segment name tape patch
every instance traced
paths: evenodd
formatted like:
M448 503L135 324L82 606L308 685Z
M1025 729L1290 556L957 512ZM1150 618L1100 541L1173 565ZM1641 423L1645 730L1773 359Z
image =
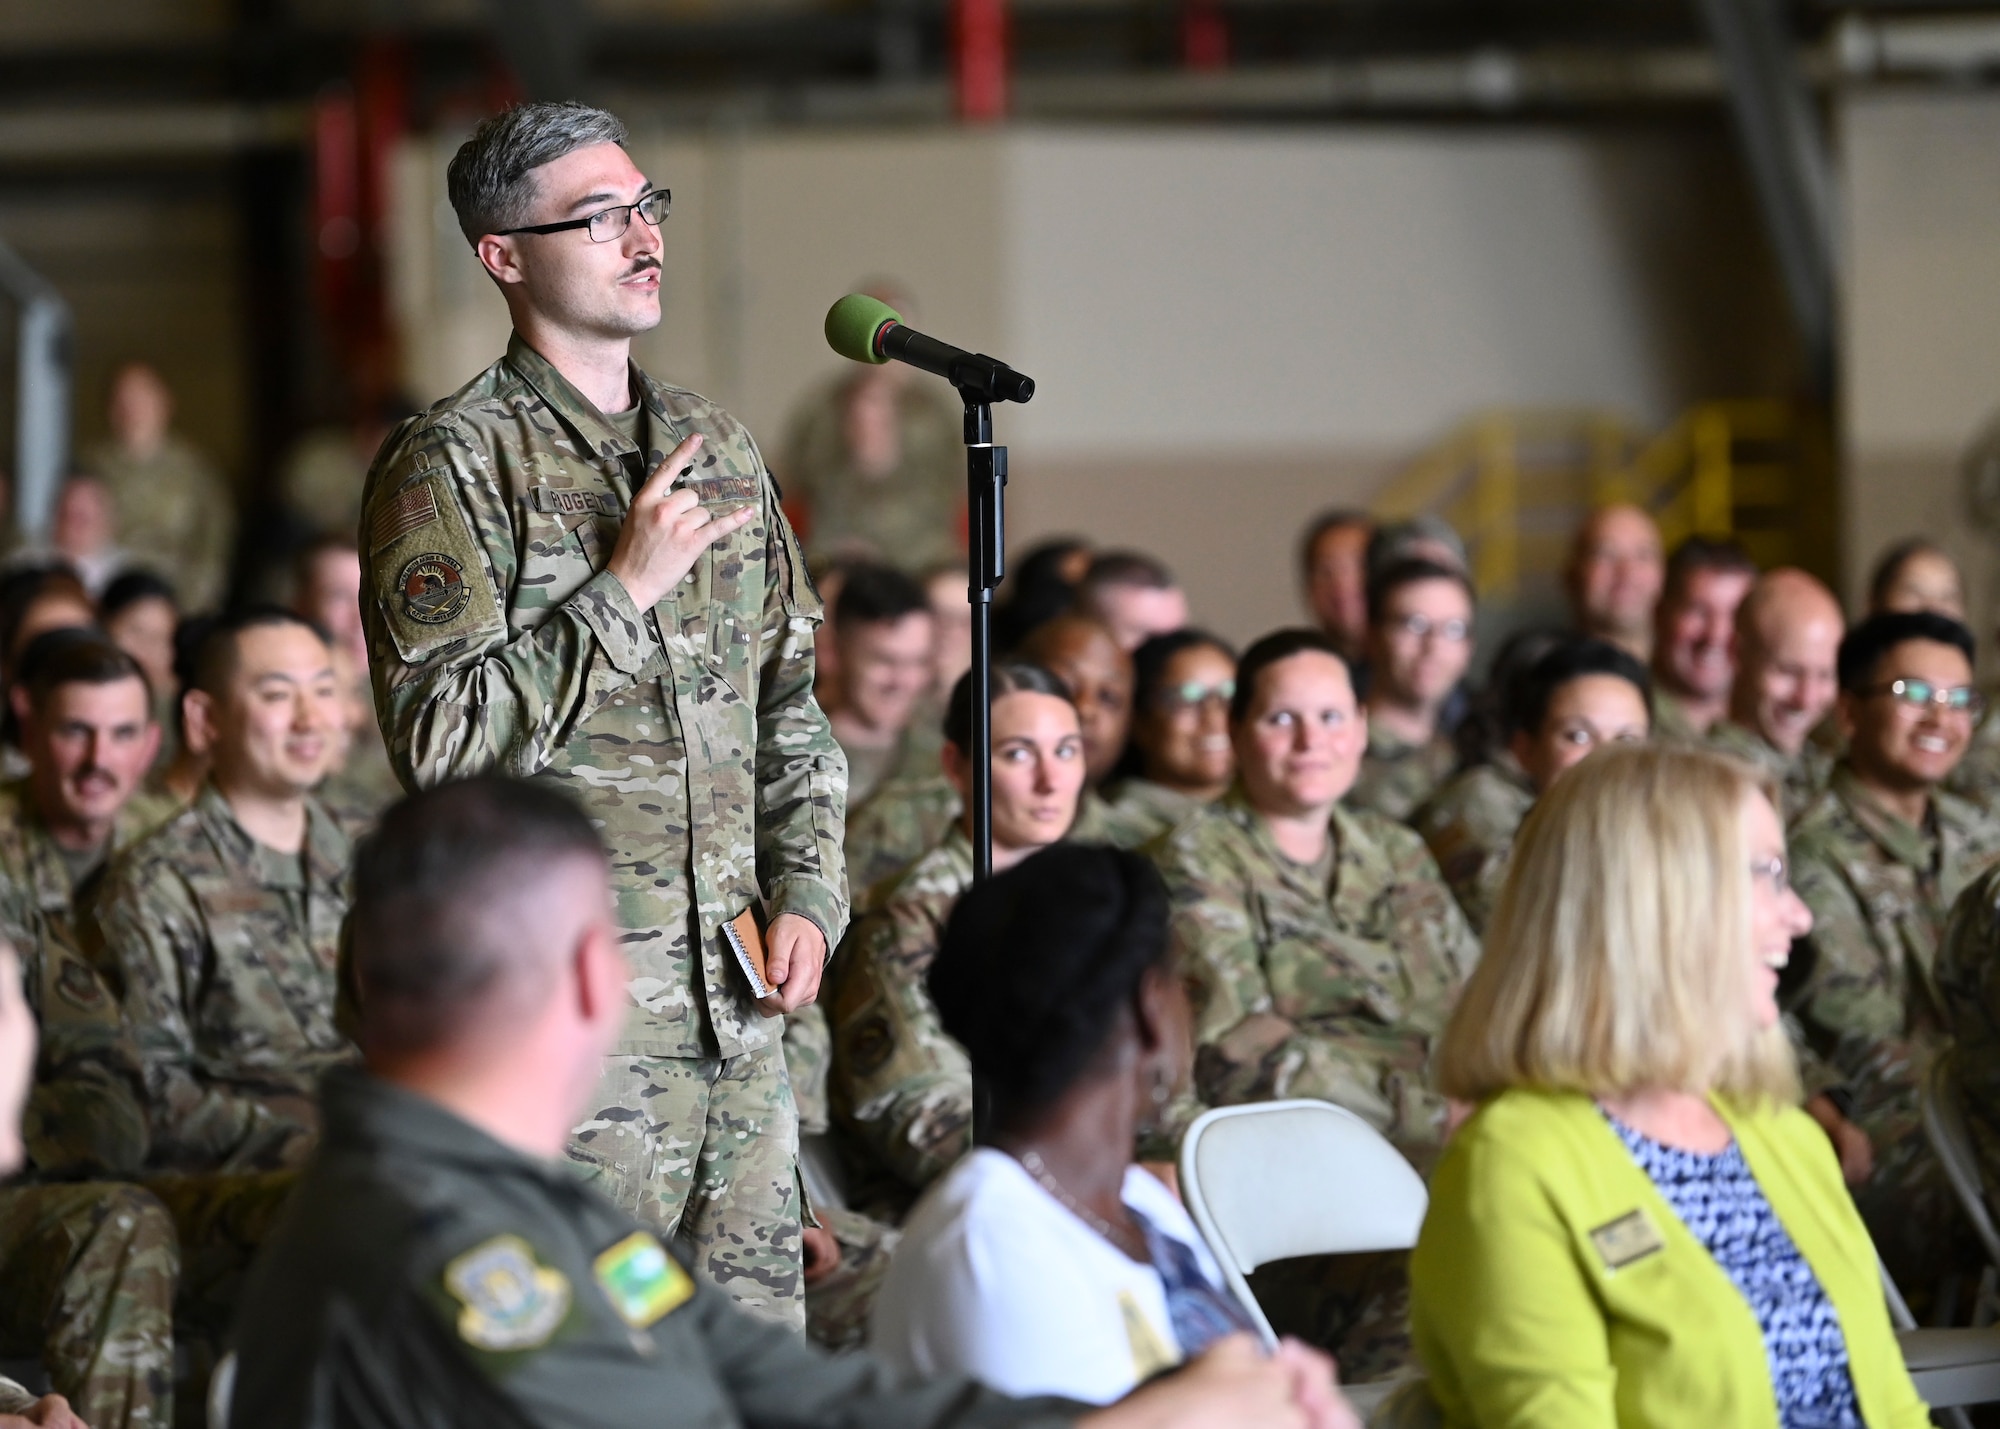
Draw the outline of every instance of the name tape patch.
M1636 1209L1589 1232L1590 1238L1608 1269L1617 1271L1665 1249L1665 1240L1644 1209Z
M528 498L531 509L542 514L567 515L619 515L623 508L616 498L605 493L582 489L551 488L545 485L530 487Z

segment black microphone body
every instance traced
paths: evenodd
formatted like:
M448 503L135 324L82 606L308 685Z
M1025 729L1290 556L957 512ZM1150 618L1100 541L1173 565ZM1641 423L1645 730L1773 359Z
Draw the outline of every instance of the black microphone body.
M897 360L945 378L966 395L985 401L1009 401L1024 403L1031 399L1036 388L1033 380L988 355L971 353L928 336L899 323L885 323L875 337L877 351L885 358Z

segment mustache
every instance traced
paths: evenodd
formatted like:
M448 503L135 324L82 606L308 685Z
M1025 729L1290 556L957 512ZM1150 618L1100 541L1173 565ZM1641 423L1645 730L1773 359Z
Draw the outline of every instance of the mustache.
M632 277L651 270L659 270L662 266L660 259L650 255L642 255L634 261L632 268L625 274L621 276L621 280Z

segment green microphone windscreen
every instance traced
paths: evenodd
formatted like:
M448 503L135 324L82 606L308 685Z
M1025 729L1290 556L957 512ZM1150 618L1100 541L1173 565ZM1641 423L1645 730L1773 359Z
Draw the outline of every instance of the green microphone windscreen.
M825 335L832 349L841 356L860 362L882 364L888 359L875 350L875 337L885 323L901 323L900 315L883 302L863 294L849 294L836 301L827 313L824 326Z

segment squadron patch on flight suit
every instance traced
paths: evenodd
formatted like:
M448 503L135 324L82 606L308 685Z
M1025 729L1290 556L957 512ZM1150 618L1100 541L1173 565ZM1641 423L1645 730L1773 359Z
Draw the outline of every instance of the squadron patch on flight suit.
M570 1310L571 1290L567 1278L559 1271L539 1264L530 1245L518 1236L503 1233L448 1262L443 1274L444 1286L461 1305L456 1327L465 1342L480 1351L507 1352L536 1348L547 1342Z
M692 1297L695 1288L692 1279L652 1234L637 1230L596 1257L593 1263L594 1276L620 1317L633 1329L645 1329Z

